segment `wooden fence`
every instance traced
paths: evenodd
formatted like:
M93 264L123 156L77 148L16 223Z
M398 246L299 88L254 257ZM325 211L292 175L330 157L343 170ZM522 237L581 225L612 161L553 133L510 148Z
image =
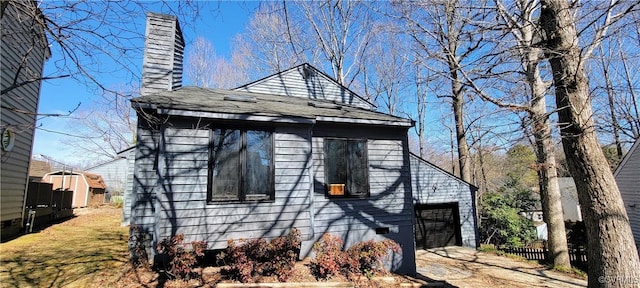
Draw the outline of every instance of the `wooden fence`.
M530 260L536 260L544 262L548 262L546 258L547 250L545 249L523 248L502 247L498 249L504 252L510 254L516 255ZM569 253L571 265L578 268L586 270L588 264L587 257L587 253L585 248L582 247L578 248L569 249Z
M73 216L72 203L73 191L65 190L52 190L52 184L39 182L30 182L28 186L25 205L25 225L28 233L35 226L45 225L55 220Z

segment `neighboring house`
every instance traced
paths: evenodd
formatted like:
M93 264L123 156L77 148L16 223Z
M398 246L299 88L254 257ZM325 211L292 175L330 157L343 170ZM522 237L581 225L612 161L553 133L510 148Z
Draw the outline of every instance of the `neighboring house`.
M43 182L45 182L53 184L52 190L68 190L73 191L73 196L71 204L72 208L77 208L100 205L105 202L105 192L106 186L100 175L85 172L65 171L54 171L44 175Z
M567 221L576 222L583 221L576 188L575 183L572 177L559 177L558 179L561 195L561 200L564 216L564 220Z
M129 171L129 159L134 156L135 150L135 145L122 151L117 153L116 157L110 160L87 169L84 171L102 176L106 186L106 191L112 195L124 195L124 193L127 181L127 176L133 171Z
M415 225L416 243L417 248L429 248L455 245L475 248L479 246L479 238L477 234L476 199L475 195L476 187L411 153L410 157L413 195L415 207L416 221Z
M558 182L561 195L561 201L563 212L563 216L565 221L577 222L582 221L582 217L580 207L578 200L577 191L573 178L569 177L558 177ZM520 212L522 215L535 222L539 222L543 221L543 213L540 200L540 195L534 192L533 197L536 202L536 206L533 210Z
M35 1L0 1L0 27L1 31L0 60L1 73L0 77L1 99L0 132L2 136L0 173L1 177L0 190L0 218L2 239L17 235L23 226L25 197L27 188L29 162L31 157L34 132L38 107L42 73L44 63L50 56L50 52L44 31L45 26Z
M114 159L87 169L85 171L101 175L106 185L106 191L111 197L116 196L123 196L123 212L122 225L127 226L130 221L131 203L133 176L135 157L135 146L133 146L117 153L117 155Z
M52 171L51 166L48 162L32 159L31 160L29 167L29 182L41 182L42 178L48 173Z
M375 106L308 64L303 64L232 90L223 90L181 86L184 43L177 18L148 12L143 76L142 96L131 100L138 117L138 124L130 224L132 232L147 240L150 254L158 241L180 233L185 235L187 241L204 240L212 250L226 248L228 240L280 236L295 228L299 229L302 239L301 256L308 256L314 243L325 233L334 233L343 238L347 246L366 240L392 239L402 246L402 253L393 255L389 264L394 272L415 274L415 211L421 211L419 218L431 221L446 221L447 234L438 245L458 245L477 246L474 187L409 153L407 131L414 125L412 120L374 111ZM434 232L442 226L432 225L428 227Z
M561 196L561 201L563 212L564 221L576 222L583 221L577 194L575 183L572 177L559 177L558 180ZM537 200L535 209L531 211L527 211L521 212L522 215L533 221L537 231L538 239L547 240L548 231L547 230L547 224L543 222L543 213L540 201L540 195L536 193L533 199Z
M640 248L640 165L640 140L637 140L615 170L614 174L621 196L623 200L633 234L635 239L636 247Z

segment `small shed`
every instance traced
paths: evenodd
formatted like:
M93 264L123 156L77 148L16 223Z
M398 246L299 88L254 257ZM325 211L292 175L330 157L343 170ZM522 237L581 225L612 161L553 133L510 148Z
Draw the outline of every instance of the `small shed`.
M104 203L106 186L101 176L99 175L86 172L68 171L61 170L45 174L42 181L53 184L53 190L69 190L73 191L72 208L76 208L100 205Z
M123 208L122 225L124 226L129 225L129 218L131 210L131 202L134 164L135 160L135 145L128 148L117 153L117 156L108 161L87 169L87 171L96 174L101 175L106 185L106 192L112 197L123 197Z
M637 140L615 170L614 174L620 193L621 194L630 224L635 240L636 247L640 248L640 175L640 140Z

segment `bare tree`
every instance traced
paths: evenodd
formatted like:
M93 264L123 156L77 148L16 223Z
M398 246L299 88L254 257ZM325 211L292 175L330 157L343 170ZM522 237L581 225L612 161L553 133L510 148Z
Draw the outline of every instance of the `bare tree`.
M414 2L395 5L399 11L401 19L407 23L409 34L423 53L421 63L431 69L441 77L445 78L450 83L449 92L439 96L446 97L450 102L454 118L459 170L459 174L462 179L470 183L472 182L470 149L468 143L465 121L465 115L466 89L463 77L460 73L460 69L475 57L474 53L478 52L482 41L482 35L472 23L483 18L483 10L460 5L458 1L429 1L427 2ZM440 61L439 65L426 65L423 63L432 63L434 59Z
M523 112L528 115L523 126L530 129L533 139L537 161L536 168L544 219L548 226L548 235L549 255L554 265L570 267L570 263L561 200L551 128L549 119L550 113L547 113L546 96L552 82L543 80L540 63L543 59L542 50L536 46L539 39L539 32L534 22L534 14L538 7L536 1L515 1L515 7L507 7L500 1L496 1L495 7L499 21L497 28L492 28L501 33L496 39L501 42L494 44L495 49L479 63L484 64L489 68L475 69L482 71L500 71L496 73L485 73L470 77L465 70L460 70L465 79L481 98L502 108L519 113ZM502 85L494 85L501 87L509 87L522 83L528 87L525 97L516 97L523 93L511 93L507 90L494 93L484 91L479 83L494 76L492 83L504 81L516 81ZM506 60L509 56L519 59L520 65L502 64L514 62ZM516 74L515 80L509 79L509 74ZM489 94L502 94L502 99ZM511 47L505 39L513 39ZM509 94L516 94L515 98Z
M65 142L82 151L90 151L98 153L97 157L107 157L131 143L133 136L126 136L120 132L127 131L132 122L130 117L118 114L104 115L104 111L119 111L128 113L129 106L128 99L138 91L115 89L118 83L126 82L135 83L140 81L143 50L140 44L145 36L144 21L135 21L135 19L143 19L146 12L152 10L181 16L192 21L197 18L202 7L201 2L187 1L183 2L161 1L150 2L117 1L62 0L60 1L30 1L37 4L37 9L29 9L26 16L33 19L45 27L44 31L52 55L46 64L45 74L41 75L42 71L38 71L37 77L21 78L15 77L13 82L6 86L3 80L2 98L7 93L35 81L53 82L60 78L71 78L91 94L112 98L103 100L99 107L68 107L69 114L37 114L36 117L74 117L78 125L94 125L86 130L97 129L110 132L84 134L84 127L75 126L64 132L50 130L45 126L38 126L39 130L65 134L78 140L94 142L93 147L85 146L78 141ZM26 1L1 1L2 14L7 5ZM18 72L29 68L25 61L21 67L13 67L12 71ZM25 45L37 45L33 37L26 37L30 42ZM101 116L107 122L101 123ZM23 114L32 112L18 111ZM116 125L116 119L122 121ZM94 112L90 109L101 109Z
M425 141L426 143L425 134L425 128L427 115L427 99L428 91L426 87L428 86L428 81L426 84L424 79L428 79L428 77L422 77L420 71L419 65L414 65L416 71L414 76L415 88L415 104L417 115L416 119L417 119L415 127L419 143L419 154L421 158L425 158Z
M236 87L248 81L247 65L244 57L239 56L236 52L232 53L230 60L217 56L214 48L211 42L199 36L194 42L194 45L189 49L188 58L188 64L185 68L187 74L197 87L206 87L228 89Z
M215 50L211 42L202 37L197 37L189 51L186 69L186 73L194 84L199 87L211 87L213 83L212 78L214 71L214 67L216 59L216 55Z
M306 1L298 2L296 8L299 8L303 17L299 17L297 21L305 30L305 35L312 35L313 41L309 47L322 58L323 62L329 64L334 78L339 83L347 87L352 85L360 73L362 57L370 44L372 29L371 11L362 2L351 0L335 1L329 0L322 1Z
M52 51L52 56L48 64L54 68L52 74L42 76L42 80L48 80L65 77L71 77L83 85L101 92L106 91L118 95L121 91L113 90L107 83L114 73L119 73L126 79L132 79L139 80L141 73L139 69L143 50L138 41L144 39L144 23L130 20L144 17L146 11L159 9L163 12L188 17L192 20L197 18L202 7L200 3L191 1L179 2L165 2L161 1L151 2L112 1L100 2L85 0L78 1L65 0L61 1L38 1L38 11L34 11L33 18L45 25L45 32ZM109 65L105 65L104 59L110 59ZM13 87L19 87L22 83L14 83ZM2 94L8 92L3 90Z
M617 116L615 112L615 94L611 80L610 69L608 61L606 61L605 56L604 50L601 45L599 48L600 53L599 58L602 69L603 75L605 82L605 86L604 88L606 92L610 118L614 144L616 149L616 153L617 159L622 159L623 155L623 151L622 144L620 140L620 127Z
M622 119L626 120L626 125L621 125L621 132L635 140L640 139L640 117L638 96L636 92L637 89L633 83L637 83L639 76L637 72L640 69L630 69L630 64L627 57L622 49L619 50L621 63L624 70L624 85L627 89L630 97L621 102L619 98L615 103L622 103L621 107L620 107ZM635 71L637 73L632 76L631 70ZM638 37L640 38L640 30L638 30ZM640 39L638 41L640 45Z
M365 95L391 115L399 115L403 110L402 104L409 99L406 97L409 92L411 70L410 65L411 60L408 55L411 55L407 40L399 37L398 28L391 22L382 22L374 25L374 29L372 34L372 43L366 52L361 62L365 87ZM417 86L420 91L416 91L422 98L416 99L419 101L427 95L422 86ZM425 115L418 115L421 118Z
M637 85L640 75L637 71L638 64L628 60L639 56L637 52L640 43L631 40L624 29L604 39L602 44L594 52L594 61L590 61L588 67L593 105L595 123L601 140L605 146L611 145L615 150L613 167L621 160L627 147L640 137L640 117L638 113L637 90L640 89Z
M307 54L305 54L307 41L303 35L298 25L293 25L289 23L288 15L285 11L286 4L281 6L276 2L264 4L256 11L246 28L246 32L237 36L234 40L234 45L238 52L238 57L243 58L245 62L252 63L252 69L257 70L249 76L255 78L281 71L289 68L295 65L310 61Z
M106 93L96 100L89 106L79 110L75 115L69 117L71 118L68 131L73 131L72 134L67 132L62 140L63 144L73 147L84 154L91 155L94 160L106 160L115 157L117 153L129 147L135 143L136 127L136 118L135 113L129 104L129 100L133 95L126 97L121 96L117 97L107 91ZM124 87L119 91L129 91L134 90L134 88ZM119 95L124 95L125 92L118 92Z
M585 61L606 35L611 25L633 10L637 1L623 8L626 3L612 2L610 6L605 7L605 13L595 16L596 22L601 25L594 31L591 44L584 47L579 46L579 32L576 28L576 21L568 1L560 0L541 0L540 24L544 31L544 45L553 73L557 109L563 146L570 171L575 180L580 204L585 220L588 239L589 276L588 287L622 287L629 284L630 279L640 279L640 260L633 239L628 217L615 180L600 147L596 134L589 92L589 82L585 73Z

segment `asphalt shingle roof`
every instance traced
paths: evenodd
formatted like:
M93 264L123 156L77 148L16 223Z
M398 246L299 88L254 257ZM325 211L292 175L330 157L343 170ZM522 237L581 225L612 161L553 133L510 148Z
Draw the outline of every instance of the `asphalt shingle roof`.
M326 117L393 122L394 125L407 126L412 125L412 120L347 105L324 101L312 100L303 98L236 91L195 87L184 87L174 91L163 91L132 99L132 107L138 108L165 109L187 111L195 111L277 117L295 117L311 119L318 119L318 117Z

